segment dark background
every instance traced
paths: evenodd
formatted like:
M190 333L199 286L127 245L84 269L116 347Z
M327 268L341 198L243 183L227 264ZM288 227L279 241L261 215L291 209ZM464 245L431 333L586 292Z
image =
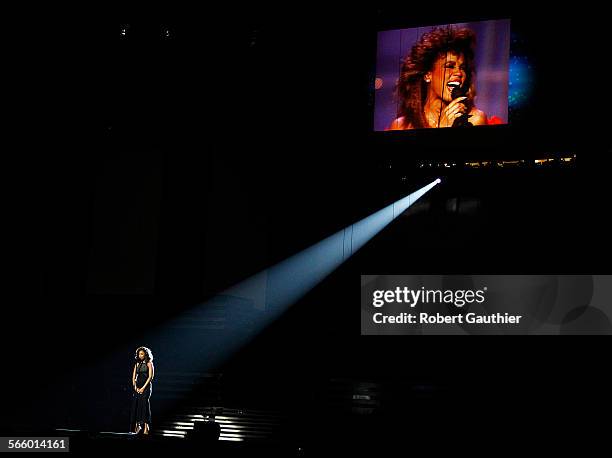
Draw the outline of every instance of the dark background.
M487 404L492 395L501 409L567 405L581 406L610 401L607 346L601 338L364 338L359 336L358 281L361 273L476 273L609 274L608 174L610 159L606 31L594 10L533 13L529 8L481 9L475 14L444 8L427 11L389 7L354 7L351 11L311 6L289 10L252 8L182 9L167 5L153 9L95 11L33 23L20 57L26 122L22 147L6 155L8 271L3 312L4 426L122 428L124 424L107 416L102 395L106 380L122 371L84 372L76 379L67 372L114 353L130 337L369 214L441 176L445 182L428 196L429 209L410 223L391 226L296 305L224 369L229 380L241 380L245 403L268 406L288 403L298 406L331 377L424 381ZM508 16L530 46L526 51L536 66L533 98L514 125L465 130L371 133L376 29ZM576 165L568 169L423 172L415 166L420 159L535 158L568 153L577 155ZM446 211L445 200L458 197L477 202L477 211L460 215ZM114 356L128 368L131 354ZM68 389L54 392L57 380Z

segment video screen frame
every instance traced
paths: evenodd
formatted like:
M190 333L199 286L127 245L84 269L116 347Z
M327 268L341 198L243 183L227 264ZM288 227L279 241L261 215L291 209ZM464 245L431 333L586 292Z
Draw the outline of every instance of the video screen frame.
M383 132L393 130L411 131L442 127L465 127L489 125L505 125L510 123L509 113L511 19L488 20L384 30L377 31L374 89L373 132ZM454 91L447 84L461 80L461 87Z

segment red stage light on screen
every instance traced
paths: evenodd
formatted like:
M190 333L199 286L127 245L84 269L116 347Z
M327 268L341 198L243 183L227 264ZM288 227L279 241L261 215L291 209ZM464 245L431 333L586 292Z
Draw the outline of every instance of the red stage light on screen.
M382 88L383 86L383 79L377 77L375 80L375 90L378 90Z

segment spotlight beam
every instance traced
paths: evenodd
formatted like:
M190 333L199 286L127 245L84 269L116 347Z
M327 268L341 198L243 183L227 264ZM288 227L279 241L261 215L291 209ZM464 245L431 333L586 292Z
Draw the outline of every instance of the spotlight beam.
M199 360L202 364L198 369L203 370L211 369L224 361L276 319L290 306L299 300L430 190L441 182L437 179L420 189L290 257L248 278L153 330L135 346L145 344L157 349L160 358L179 366L187 353L194 357L188 358L189 364Z
M166 379L174 374L199 374L214 370L260 333L291 306L311 290L406 210L439 183L439 179L414 192L294 255L250 277L206 301L151 329L135 341L127 342L128 347L109 355L108 359L96 363L97 370L104 373L122 368L129 370L129 357L138 346L145 345L152 348L157 362L156 379ZM171 407L167 404L162 408L158 403L158 411ZM174 404L176 400L166 401Z

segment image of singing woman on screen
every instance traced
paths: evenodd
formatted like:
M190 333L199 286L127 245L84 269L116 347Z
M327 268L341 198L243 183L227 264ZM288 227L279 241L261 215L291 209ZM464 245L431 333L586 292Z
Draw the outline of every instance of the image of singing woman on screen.
M395 93L397 100L397 115L386 130L403 130L429 128L462 127L496 124L503 123L497 116L488 117L486 113L476 106L476 68L474 48L477 35L468 28L458 28L450 26L436 27L421 36L402 61Z

